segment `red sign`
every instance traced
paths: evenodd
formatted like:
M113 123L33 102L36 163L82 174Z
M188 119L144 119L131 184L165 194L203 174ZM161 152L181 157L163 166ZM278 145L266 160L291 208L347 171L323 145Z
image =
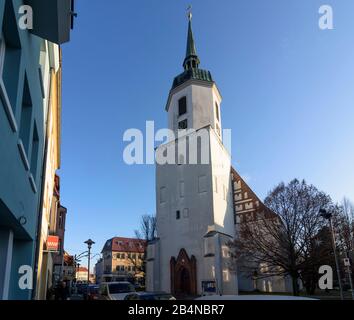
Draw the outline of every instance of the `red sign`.
M50 251L59 251L59 237L57 236L48 236L47 241L47 250Z

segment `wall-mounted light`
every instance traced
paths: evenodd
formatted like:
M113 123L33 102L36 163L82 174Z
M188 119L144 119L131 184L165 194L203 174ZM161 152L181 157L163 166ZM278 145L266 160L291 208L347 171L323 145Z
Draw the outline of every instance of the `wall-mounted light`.
M27 223L27 218L24 216L22 216L18 218L19 223L23 226L24 225Z

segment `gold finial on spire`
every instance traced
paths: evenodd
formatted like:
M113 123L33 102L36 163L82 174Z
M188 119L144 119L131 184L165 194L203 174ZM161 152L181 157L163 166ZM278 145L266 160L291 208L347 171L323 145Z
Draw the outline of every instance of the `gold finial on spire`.
M190 22L192 19L192 5L189 5L187 9L187 15Z

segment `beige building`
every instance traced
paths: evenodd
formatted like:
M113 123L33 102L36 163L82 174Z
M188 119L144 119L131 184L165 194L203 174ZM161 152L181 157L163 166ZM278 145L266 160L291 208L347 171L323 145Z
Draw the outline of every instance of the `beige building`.
M137 283L144 284L145 275L144 260L144 254L146 246L146 241L138 239L117 237L107 240L102 251L102 260L99 261L96 266L96 282L111 281L122 279L129 279L133 280Z
M42 186L41 210L37 255L37 273L35 298L39 300L46 299L48 289L54 285L53 281L54 253L49 250L47 240L49 236L56 236L57 219L60 206L59 199L59 179L56 179L56 172L60 167L61 113L61 51L59 46L47 41L43 41L40 58L41 71L43 80L44 96L43 102L46 133L45 138L44 165L44 174Z
M66 252L64 252L63 261L63 272L62 270L63 276L63 281L71 283L75 278L75 274L76 272L74 262L74 257L70 255Z
M88 269L85 267L80 267L76 269L76 282L87 282L88 276Z

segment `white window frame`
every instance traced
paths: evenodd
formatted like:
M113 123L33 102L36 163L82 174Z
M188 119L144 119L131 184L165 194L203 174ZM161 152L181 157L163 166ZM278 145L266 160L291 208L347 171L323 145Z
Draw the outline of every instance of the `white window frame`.
M6 45L4 38L4 35L5 34L1 33L0 46L0 75L2 78L3 72L4 63L5 59Z

